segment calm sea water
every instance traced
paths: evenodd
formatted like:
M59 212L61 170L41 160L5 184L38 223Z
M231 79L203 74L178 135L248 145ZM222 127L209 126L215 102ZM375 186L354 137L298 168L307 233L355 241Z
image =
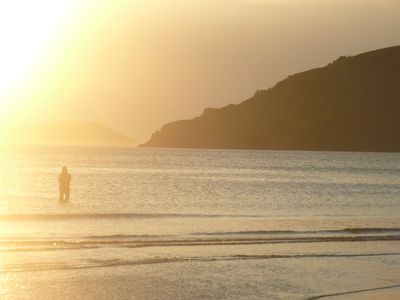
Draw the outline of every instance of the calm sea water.
M121 281L112 282L105 294L87 293L87 298L106 298L112 294L118 298L129 298L133 295L148 298L202 297L211 298L246 298L251 295L257 298L282 299L303 298L352 290L352 286L344 280L340 291L337 279L358 276L359 289L399 284L400 194L400 154L386 153L364 153L192 150L81 147L15 147L0 147L0 254L3 260L0 272L8 275L2 295L12 298L25 295L19 286L40 297L55 295L41 293L37 285L19 281L33 273L46 274L52 270L53 278L78 277L91 272L100 278L109 278L98 273L106 267L116 274L123 268L133 278L157 268L158 287L165 290L160 294L151 288L151 279L144 280L152 291L136 286L134 291L112 291ZM70 202L58 203L58 173L64 164L72 175ZM178 283L192 276L201 276L192 285L192 294L170 282L169 264L179 269L189 264L195 266L174 272L173 276ZM239 263L241 276L226 286L227 268ZM304 283L298 277L327 276L333 277L324 284ZM365 277L369 270L381 270L385 278ZM68 299L77 296L64 291L56 296ZM290 264L300 264L304 274L288 274L299 268ZM213 284L205 279L224 273L224 278L214 279ZM245 283L247 287L235 290L234 286ZM363 259L364 270L355 259ZM326 263L330 259L340 260L331 265ZM221 270L212 272L216 263ZM270 278L281 278L278 284ZM43 274L42 280L51 280Z

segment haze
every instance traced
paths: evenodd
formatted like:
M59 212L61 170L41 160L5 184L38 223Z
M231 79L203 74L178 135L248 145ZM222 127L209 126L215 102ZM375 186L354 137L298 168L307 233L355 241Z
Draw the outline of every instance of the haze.
M329 0L325 1L217 0L180 0L58 1L40 0L31 5L29 0L0 4L0 34L3 46L0 52L0 103L1 117L4 122L95 121L111 127L142 141L166 122L195 117L207 107L218 107L243 101L258 89L267 88L292 73L324 65L338 57L399 44L400 40L400 4L396 1Z

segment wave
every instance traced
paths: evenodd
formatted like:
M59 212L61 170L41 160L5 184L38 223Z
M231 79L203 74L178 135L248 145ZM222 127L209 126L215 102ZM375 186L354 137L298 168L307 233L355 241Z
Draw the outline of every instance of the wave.
M332 235L328 236L320 235L311 235L299 236L295 235L277 236L270 235L260 236L218 236L198 237L190 236L186 237L172 236L153 236L127 235L105 236L97 237L93 236L78 238L54 239L23 239L13 238L0 240L0 252L19 251L44 251L55 250L84 249L105 247L126 248L131 248L185 246L215 246L238 245L273 244L316 243L339 242L363 242L386 241L400 241L400 234L380 235Z
M344 232L353 233L373 233L396 232L400 232L400 228L376 228L370 227L372 228L347 228L343 230Z
M400 228L378 228L370 227L372 228L366 227L368 228L349 228L330 230L311 230L307 231L287 230L255 231L248 231L226 232L214 232L194 233L193 235L201 236L205 235L210 236L229 235L227 236L236 235L295 235L314 234L312 235L319 234L370 234L383 233L381 234L388 233L400 233Z
M297 259L320 258L337 258L360 257L399 256L399 252L385 252L383 253L327 254L318 254L314 253L306 254L282 254L266 255L262 254L258 255L233 255L229 256L193 257L172 257L150 258L145 258L133 260L113 259L89 259L66 263L57 262L27 263L19 263L3 264L0 269L0 273L9 273L33 271L56 270L84 269L93 268L99 268L125 266L145 265L169 263L200 262L236 261L239 260L256 260L279 259Z
M61 213L47 214L42 214L0 214L0 221L42 221L63 220L88 219L135 219L158 218L212 218L227 217L231 218L238 217L266 217L261 215L245 215L223 214L189 214L167 213L99 213L95 214L91 213L81 213L65 214Z

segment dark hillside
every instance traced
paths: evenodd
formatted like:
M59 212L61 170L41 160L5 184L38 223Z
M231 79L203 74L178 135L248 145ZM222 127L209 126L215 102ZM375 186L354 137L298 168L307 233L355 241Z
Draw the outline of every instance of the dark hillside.
M237 105L231 105L217 109L206 109L201 116L190 120L172 122L163 126L161 130L155 133L144 146L153 147L220 148L255 149L316 150L390 151L400 151L400 46L365 53L351 57L341 57L327 66L293 75L280 82L270 89L257 91L253 97Z

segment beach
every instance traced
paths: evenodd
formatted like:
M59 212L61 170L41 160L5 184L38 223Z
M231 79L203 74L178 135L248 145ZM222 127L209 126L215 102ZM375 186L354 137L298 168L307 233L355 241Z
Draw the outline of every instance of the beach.
M131 249L119 252L112 249L104 249L104 259L101 263L96 259L92 259L91 266L82 262L67 266L55 266L49 262L44 270L2 273L2 299L71 299L75 298L96 299L120 299L189 299L197 298L224 299L318 299L322 295L342 293L342 295L325 299L369 299L378 299L384 295L398 295L398 289L383 290L353 294L347 294L354 291L393 285L390 281L399 277L399 255L352 256L350 249L340 256L333 255L325 256L319 251L315 255L302 244L298 247L308 251L307 257L274 257L266 258L265 252L272 252L269 246L257 247L246 245L238 248L222 246L210 247L182 247L165 249L158 247L143 249ZM396 242L389 245L385 250L395 251L400 245ZM346 249L354 248L354 245L330 245ZM242 254L238 257L228 256L237 252ZM121 254L125 261L118 260ZM245 252L249 257L243 257Z

